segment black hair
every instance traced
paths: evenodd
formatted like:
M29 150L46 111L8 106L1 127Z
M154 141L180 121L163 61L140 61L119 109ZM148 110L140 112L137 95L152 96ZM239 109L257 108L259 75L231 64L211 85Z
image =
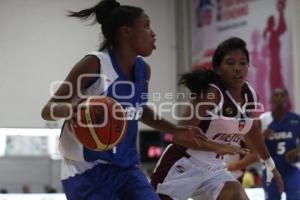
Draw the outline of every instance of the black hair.
M246 56L246 57L249 64L249 53L246 47L246 42L240 38L236 37L231 37L218 45L214 53L212 60L213 69L209 70L207 69L201 68L190 73L183 74L179 80L179 84L185 85L192 93L196 93L198 94L201 92L205 92L207 89L210 83L213 83L221 81L219 76L217 72L220 67L223 60L225 56L228 52L236 50L240 50L244 52Z
M279 90L283 92L284 94L284 95L288 96L289 94L288 90L287 89L282 87L277 87L279 88L275 88L272 92L272 96L274 96L276 92L280 91Z
M213 70L209 70L202 68L200 68L195 71L181 75L179 82L180 85L184 85L193 93L199 94L200 92L205 91L208 89L209 84L216 81L217 79L217 75Z
M137 18L143 15L144 11L141 7L137 7L125 5L121 5L115 0L102 0L96 5L90 8L85 9L78 12L69 11L68 17L75 17L80 18L84 20L90 19L91 17L95 17L95 22L101 24L101 28L103 36L104 36L104 40L100 47L100 51L113 48L116 44L116 38L117 32L121 26L133 26Z
M228 55L228 52L236 50L241 50L246 56L248 64L249 62L249 51L248 53L246 42L240 38L236 37L232 37L224 41L220 44L218 46L214 53L212 61L214 71L218 70L221 65L222 61L224 58L227 53Z

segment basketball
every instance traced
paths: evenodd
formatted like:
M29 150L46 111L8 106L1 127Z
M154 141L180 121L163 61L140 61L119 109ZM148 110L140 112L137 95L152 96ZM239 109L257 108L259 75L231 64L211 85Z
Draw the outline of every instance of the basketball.
M112 98L110 97L96 96L92 96L78 105L77 119L73 121L72 125L76 136L79 141L87 148L93 150L99 151L103 151L111 149L119 143L124 136L126 132L127 126L127 121L125 117L125 112L121 104Z

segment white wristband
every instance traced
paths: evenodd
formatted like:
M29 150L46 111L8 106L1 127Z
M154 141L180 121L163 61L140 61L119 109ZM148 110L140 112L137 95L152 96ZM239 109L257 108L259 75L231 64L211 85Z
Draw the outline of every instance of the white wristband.
M275 170L275 164L272 158L270 156L268 159L264 160L264 163L266 167L266 178L267 180L266 181L268 186L270 184L273 178L273 174L272 172L274 168Z
M272 158L272 157L267 158L269 159L264 160L264 163L267 169L271 171L274 169L275 169L275 164L273 159Z

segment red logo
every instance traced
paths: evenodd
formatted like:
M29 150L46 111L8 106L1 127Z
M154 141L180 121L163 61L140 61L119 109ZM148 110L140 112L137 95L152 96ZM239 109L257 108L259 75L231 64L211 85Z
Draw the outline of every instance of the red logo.
M245 125L245 120L241 120L239 121L238 130L240 131L244 129Z

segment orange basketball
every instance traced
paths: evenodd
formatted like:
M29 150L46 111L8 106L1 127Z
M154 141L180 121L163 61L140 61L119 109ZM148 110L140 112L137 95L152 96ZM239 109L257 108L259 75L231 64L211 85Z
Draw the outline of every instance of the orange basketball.
M96 96L91 96L86 100L79 105L77 113L77 120L73 122L73 128L76 136L81 143L87 148L92 150L103 151L111 149L119 143L124 136L126 132L127 126L127 121L125 116L125 112L121 104L117 102L117 101L110 97Z

